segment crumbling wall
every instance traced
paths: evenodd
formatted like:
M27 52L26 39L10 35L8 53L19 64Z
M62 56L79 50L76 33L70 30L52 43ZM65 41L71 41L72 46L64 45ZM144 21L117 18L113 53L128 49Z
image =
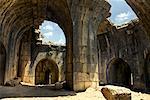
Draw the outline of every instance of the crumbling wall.
M33 30L38 28L41 23L45 20L49 20L58 23L63 30L65 34L66 38L66 53L67 51L66 58L66 75L67 87L76 91L82 91L91 86L98 87L98 72L97 49L97 43L96 34L98 27L102 20L109 16L110 5L104 0L93 0L95 1L89 0L53 0L49 1L41 0L0 0L0 38L2 42L6 48L7 53L6 62L6 71L8 71L5 76L5 81L8 81L12 79L17 76L17 56L19 49L17 45L21 42L21 38L30 30L30 35L33 34ZM33 45L32 40L29 44L29 49L32 49L29 55L32 59L32 53L34 52L34 48L31 48ZM30 62L28 63L30 66L31 59L26 59ZM33 37L30 39L33 40Z
M134 11L140 20L146 30L148 35L150 36L150 22L149 24L150 20L150 16L149 18L150 14L150 1L148 0L126 0L126 1L129 5Z
M65 46L60 46L50 45L52 46L46 45L44 45L40 44L42 45L37 45L35 50L33 54L32 54L35 58L31 60L31 62L30 66L28 66L24 69L25 73L23 79L23 81L31 84L35 84L35 78L36 68L39 62L40 62L45 59L51 60L56 63L56 64L58 68L58 81L65 81L66 63L65 65L66 57L66 53Z
M100 73L99 77L101 85L102 84L107 84L107 79L106 74L108 65L111 60L115 58L120 58L127 62L130 67L132 75L133 75L133 88L146 90L147 88L146 84L147 76L145 71L146 69L145 62L146 56L150 48L150 43L149 39L146 34L142 25L137 22L133 22L127 26L119 29L117 29L114 27L110 26L108 30L108 31L105 32L101 34L101 31L98 36L98 40L99 48L98 46L99 56L99 69Z

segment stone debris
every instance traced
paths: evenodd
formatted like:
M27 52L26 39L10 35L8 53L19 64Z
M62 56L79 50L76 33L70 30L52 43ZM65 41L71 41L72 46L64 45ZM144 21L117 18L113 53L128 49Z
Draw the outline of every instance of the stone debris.
M129 96L133 97L129 99L123 98L108 99L107 100L149 100L150 96L149 94L140 93L131 91L132 90L123 87L111 86L101 86L96 89L89 87L91 88L86 89L86 91L84 92L80 92L76 93L72 91L67 91L62 89L60 90L49 89L34 87L23 86L15 87L4 87L0 86L0 98L3 98L2 100L106 100L101 91L101 89L105 89L108 88L112 93L114 95L118 93L119 94L123 94L124 92L131 95ZM46 96L44 97L41 95L46 94ZM38 93L38 97L33 96L36 95L37 95ZM16 97L17 95L17 98L12 98L15 97ZM61 95L59 94L63 94L63 96ZM3 97L7 97L5 98ZM67 94L69 95L66 95Z
M55 89L58 90L62 89L63 88L65 83L66 83L66 81L62 81L60 82L56 82L55 85Z
M110 86L106 86L102 88L101 91L104 97L108 100L131 100L131 90L129 89L127 89L123 87Z
M15 78L12 80L10 80L5 83L5 86L12 86L12 87L20 85L21 79L22 78Z
M125 0L134 11L139 18L139 24L135 27L135 21L133 25L128 25L128 26L113 30L114 26L108 26L109 23L104 21L111 15L110 13L111 5L107 2L110 0L0 0L0 84L4 84L5 81L7 86L14 86L19 85L20 81L19 79L14 79L14 77L21 77L21 81L37 85L38 84L52 84L56 83L53 87L57 89L62 89L62 84L55 82L66 80L66 87L72 90L77 91L84 91L88 88L92 86L96 88L101 80L102 85L107 84L116 84L124 86L132 86L134 89L150 91L150 38L149 40L150 34L150 0ZM66 49L62 46L55 46L50 43L50 47L45 45L42 45L42 41L39 39L38 41L39 33L38 29L44 20L53 21L57 23L61 27L65 34L66 40ZM120 65L112 63L108 66L109 62L117 57L121 58L123 61L119 61ZM131 67L124 66L122 69L121 65L127 63ZM84 96L94 100L96 98L90 98L88 93L88 95ZM43 68L43 65L50 65ZM112 66L118 66L116 67L111 69ZM109 77L115 74L115 77ZM101 31L98 31L99 26ZM126 68L126 71L122 70ZM102 89L105 91L108 89Z

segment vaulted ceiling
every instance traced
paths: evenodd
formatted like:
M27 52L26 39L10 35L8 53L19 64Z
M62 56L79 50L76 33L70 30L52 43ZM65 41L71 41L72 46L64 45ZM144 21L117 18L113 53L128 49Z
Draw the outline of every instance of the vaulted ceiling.
M134 11L137 15L140 20L143 24L149 36L150 36L150 0L126 0L126 1L129 5Z
M71 18L70 13L66 0L0 0L0 21L0 31L2 34L5 40L4 41L8 40L8 39L13 33L13 36L18 37L17 35L25 32L26 31L27 31L33 27L36 28L40 27L39 26L43 21L44 20L50 20L59 24L62 29L67 33L68 30L66 30L68 26L71 26Z

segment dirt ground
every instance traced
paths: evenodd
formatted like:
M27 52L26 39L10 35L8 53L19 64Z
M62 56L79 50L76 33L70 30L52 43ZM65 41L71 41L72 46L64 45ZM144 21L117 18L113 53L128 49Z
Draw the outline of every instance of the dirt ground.
M8 87L0 86L0 99L3 100L106 100L100 91L100 89L103 87L99 87L98 89L89 88L84 92L75 93L74 91L68 91L63 89L59 90L54 90L50 88L52 87L34 87L24 86ZM131 91L132 96L132 100L150 100L150 94L147 94L135 92Z

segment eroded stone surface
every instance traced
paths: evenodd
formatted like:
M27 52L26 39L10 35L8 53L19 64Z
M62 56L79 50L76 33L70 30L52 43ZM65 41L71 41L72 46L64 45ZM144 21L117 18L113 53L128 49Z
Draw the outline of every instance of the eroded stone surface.
M3 46L3 49L6 54L2 55L0 53L0 59L1 57L0 64L1 66L3 60L5 64L2 68L5 75L0 80L4 81L5 83L16 77L21 77L22 80L26 80L30 83L34 83L34 80L28 80L34 76L29 73L32 68L35 59L37 55L35 52L37 48L37 34L34 32L44 20L49 20L58 23L65 33L67 45L66 46L66 74L66 83L68 88L77 91L82 91L91 86L97 87L100 81L106 83L106 64L110 59L114 57L118 57L123 59L129 61L129 65L132 66L131 70L134 74L135 88L148 87L150 85L144 83L149 83L149 70L146 66L149 66L149 38L147 41L147 35L142 35L143 32L141 26L131 27L129 34L124 32L129 30L127 29L129 28L117 31L114 31L112 34L102 35L101 39L98 39L102 42L97 44L97 33L100 26L99 25L104 22L105 19L110 16L109 9L110 11L110 4L104 0L0 0L0 42ZM148 0L130 0L129 3L139 17L143 24L146 31L149 35L149 20L149 6L150 4ZM101 49L102 51L100 55L98 54L99 50L97 48L98 44L102 44ZM147 73L143 71L145 66L146 68ZM99 56L104 59L99 60L98 58ZM28 75L28 77L24 77L24 73ZM133 30L135 34L130 34ZM146 62L144 67L143 63ZM140 31L137 29L141 29ZM146 80L146 76L148 79ZM119 36L122 35L123 37Z
M104 28L100 27L100 31L98 33L98 38L99 44L98 48L99 54L99 66L100 76L99 74L100 83L107 84L123 85L124 87L125 83L127 87L144 90L148 90L149 86L148 87L149 75L149 67L148 69L149 64L146 59L148 59L146 55L149 55L150 45L149 37L148 37L146 32L142 25L140 24L138 20L135 20L130 23L129 23L124 26L118 27L118 29L107 21L103 22L104 26L109 26Z
M150 8L149 4L150 6L150 1L148 0L126 0L127 2L135 12L138 17L139 18L141 22L144 26L146 30L148 35L150 35L150 22L149 24L150 19L149 14L150 16Z
M102 93L107 100L131 100L131 90L121 87L105 86L107 87L103 87L101 90Z

